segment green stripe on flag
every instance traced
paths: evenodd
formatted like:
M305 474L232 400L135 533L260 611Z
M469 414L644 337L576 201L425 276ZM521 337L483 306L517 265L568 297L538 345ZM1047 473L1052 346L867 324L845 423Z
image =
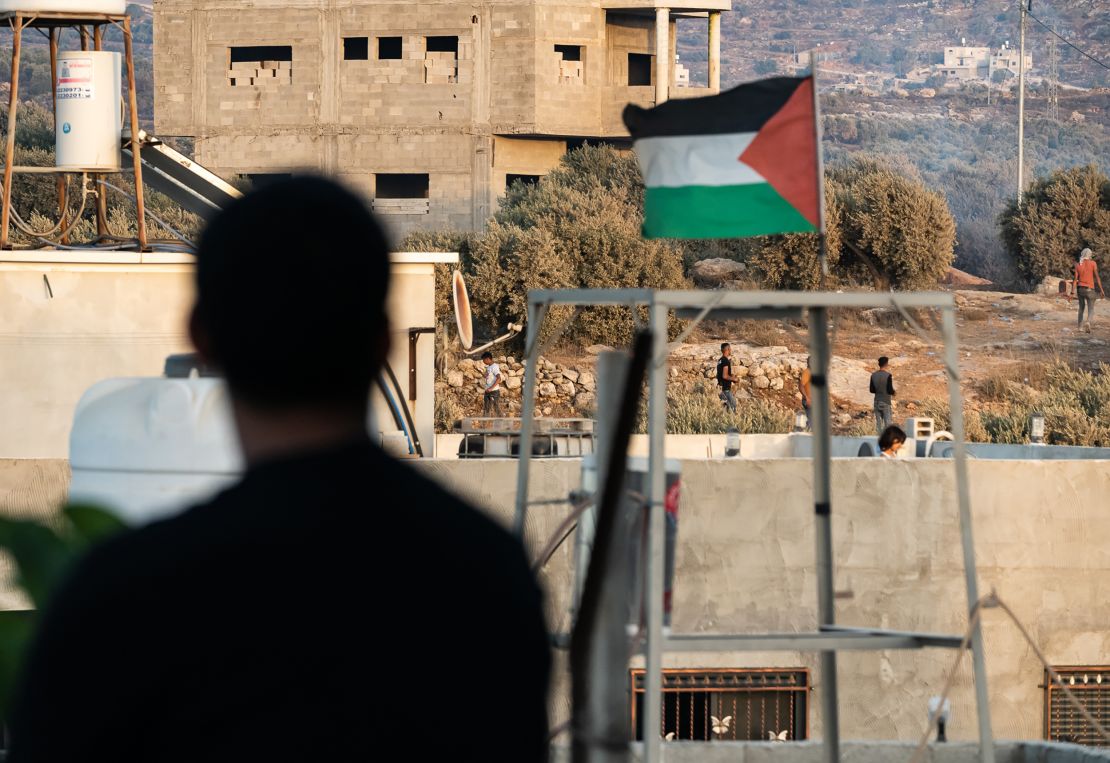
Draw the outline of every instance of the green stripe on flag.
M803 232L815 232L816 228L767 183L720 186L648 187L645 193L643 233L645 238L673 238L686 239L733 238Z

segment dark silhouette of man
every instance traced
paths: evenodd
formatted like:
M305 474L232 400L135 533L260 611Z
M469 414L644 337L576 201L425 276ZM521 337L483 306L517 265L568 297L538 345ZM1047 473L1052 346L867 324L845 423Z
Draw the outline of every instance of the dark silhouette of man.
M390 346L385 301L389 278L388 248L379 226L357 197L328 180L302 177L269 185L233 203L207 227L198 250L191 334L198 352L225 375L247 469L242 481L202 506L106 542L81 561L48 608L26 667L11 724L11 763L128 761L351 761L376 759L545 761L550 660L541 595L519 543L489 519L372 445L366 431L368 392Z

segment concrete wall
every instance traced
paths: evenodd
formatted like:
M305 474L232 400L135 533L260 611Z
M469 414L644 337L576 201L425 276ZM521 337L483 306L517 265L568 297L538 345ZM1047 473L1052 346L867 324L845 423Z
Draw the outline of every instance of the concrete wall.
M192 351L185 327L193 295L191 264L129 264L25 262L0 262L0 390L0 458L59 459L68 457L70 428L77 401L91 385L106 378L162 376L166 356ZM454 256L397 254L392 267L393 281L389 305L393 332L390 362L405 392L409 393L409 327L434 327L434 266L417 260ZM417 396L408 400L422 440L434 448L434 340L426 334L417 343Z
M1103 593L1110 570L1110 516L1106 511L1110 474L1103 462L972 461L970 467L980 584L984 593L994 587L1027 626L1055 665L1104 665L1110 662L1110 601ZM674 632L761 632L813 630L816 604L810 461L784 460L684 461L674 613ZM967 622L952 463L940 460L885 462L877 459L837 460L833 468L834 549L837 567L836 589L852 595L836 602L840 624L962 634ZM938 694L955 655L945 650L842 653L840 660L841 722L846 739L915 739L923 729L929 697ZM995 732L999 738L1034 739L1042 737L1042 667L1013 626L995 609L983 615ZM431 461L417 466L508 522L511 511L516 463L507 461ZM815 653L671 654L664 659L667 667L809 667L816 686L822 682ZM565 631L571 548L568 542L556 554L545 575L552 628ZM578 461L559 460L536 463L532 499L560 498L577 485ZM966 659L957 675L949 735L956 740L976 738L972 675ZM565 506L536 506L530 513L526 531L533 550L544 543L566 512ZM821 735L820 705L815 694L810 717L811 736ZM556 696L556 720L566 716L565 696Z
M981 590L994 589L1014 610L1055 665L1105 665L1110 663L1110 600L1104 594L1110 568L1110 523L1105 496L1110 493L1110 472L1104 462L971 461L969 464ZM673 627L676 633L808 632L816 627L811 463L803 459L684 461ZM833 535L835 562L838 624L961 634L967 623L952 463L934 459L892 462L875 459L847 459L833 464ZM842 732L845 738L915 740L925 725L928 698L938 693L956 655L946 650L841 653L839 666ZM984 613L984 629L995 736L1013 739L1041 739L1043 718L1042 668L1013 625L994 609ZM460 461L413 461L415 467L508 524L512 511L517 462L510 460ZM62 461L0 461L0 511L46 514L67 489L68 470ZM665 667L807 667L816 687L822 683L816 654L809 653L666 654ZM543 571L550 628L565 633L573 544L565 543ZM579 461L560 459L537 462L532 467L532 499L560 499L579 486ZM957 672L949 734L955 741L976 739L973 685L967 659ZM532 554L546 542L566 514L566 506L542 505L531 509L525 529ZM555 723L568 713L565 667L561 654L552 704ZM810 713L810 737L821 737L820 704L814 695Z

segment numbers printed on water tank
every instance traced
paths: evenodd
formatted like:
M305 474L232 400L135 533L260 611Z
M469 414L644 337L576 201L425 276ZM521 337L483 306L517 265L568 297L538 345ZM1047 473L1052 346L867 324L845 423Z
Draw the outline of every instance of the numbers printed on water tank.
M60 60L56 90L58 100L90 100L94 97L93 80L93 63L91 58L77 58Z

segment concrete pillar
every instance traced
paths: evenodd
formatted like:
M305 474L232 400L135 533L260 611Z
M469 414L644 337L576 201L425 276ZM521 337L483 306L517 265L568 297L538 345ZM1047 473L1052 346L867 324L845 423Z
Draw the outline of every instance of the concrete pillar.
M664 103L668 99L670 74L673 65L670 59L669 29L670 21L668 8L656 8L656 27L655 31L656 43L656 68L655 75L656 105Z
M712 93L720 93L720 59L721 54L720 17L720 11L711 11L708 15L708 87Z

